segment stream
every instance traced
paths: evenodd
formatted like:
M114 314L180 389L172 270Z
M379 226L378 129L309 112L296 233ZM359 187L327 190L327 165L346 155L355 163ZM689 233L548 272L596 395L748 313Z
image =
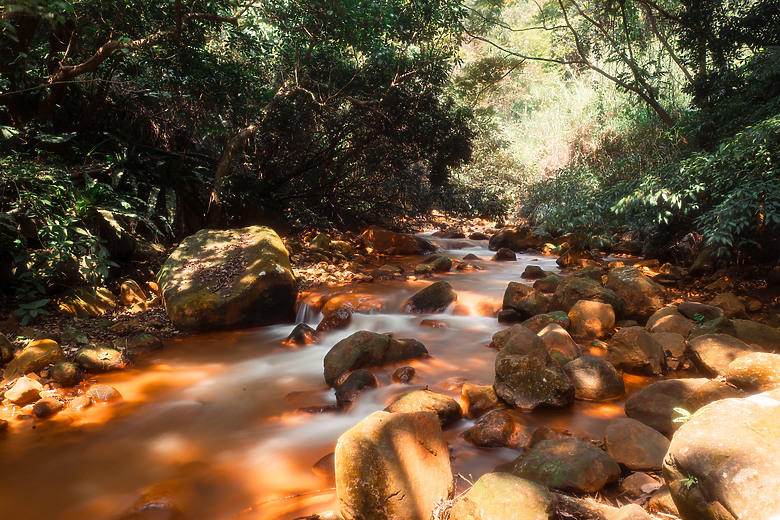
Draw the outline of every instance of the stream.
M472 262L484 271L453 271L413 282L390 280L326 290L360 300L375 308L370 314L354 314L350 327L321 335L317 344L295 349L281 344L293 327L289 324L230 332L196 335L167 341L163 350L134 369L98 376L99 382L117 387L123 397L122 402L96 405L79 412L67 409L51 419L15 421L14 430L0 442L0 506L3 518L60 520L115 520L121 518L169 518L150 511L126 515L145 493L148 504L174 497L182 517L197 520L294 518L337 509L333 480L312 471L313 464L332 451L340 434L405 391L425 387L458 399L462 383L493 384L495 351L487 346L495 332L505 327L494 318L508 281L520 281L525 266L532 263L550 271L559 271L554 257L522 254L516 262L491 262L486 241L435 240L454 260L472 252L481 258ZM381 385L362 393L357 404L346 413L295 413L298 408L335 404L335 397L323 380L323 357L334 344L357 330L393 333L396 338L416 338L425 345L433 357L409 363L417 371L410 386L391 382L390 375L399 365L373 370ZM520 455L518 451L506 448L481 449L470 446L459 435L475 421L464 419L446 431L458 489L466 489L471 481ZM542 423L558 429L581 430L600 438L610 420L623 416L623 400L604 403L577 402L568 412L551 411L520 415L529 432ZM458 293L458 302L445 313L423 316L402 313L405 300L437 279L448 281ZM320 317L303 306L298 319L316 327ZM628 394L642 384L641 378L626 377ZM416 263L420 258L398 257L393 264ZM324 299L324 291L308 294L308 302Z

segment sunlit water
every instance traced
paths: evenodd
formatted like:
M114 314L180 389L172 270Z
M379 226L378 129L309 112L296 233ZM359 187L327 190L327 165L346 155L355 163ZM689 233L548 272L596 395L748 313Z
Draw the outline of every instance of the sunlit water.
M521 281L520 274L529 262L556 272L555 257L520 255L517 262L491 262L486 242L438 240L452 258L459 259L470 252L479 256L483 271L456 271L412 282L384 281L339 290L369 297L377 308L372 314L355 314L349 328L322 335L316 345L294 349L281 344L292 328L290 324L235 332L192 336L167 342L164 351L139 368L95 378L120 390L124 399L119 404L97 404L82 412L66 410L51 420L13 420L11 433L0 441L0 509L4 519L121 519L147 492L154 496L172 496L186 519L236 519L289 518L336 509L332 480L314 473L312 465L333 450L338 436L372 412L384 408L392 398L411 389L425 387L458 398L462 382L492 385L496 352L487 346L493 334L504 327L494 318L508 281ZM433 357L408 363L417 370L411 386L392 383L389 376L398 365L374 370L381 387L365 392L349 413L295 413L298 408L336 403L332 392L323 381L323 357L336 342L357 330L392 332L395 338L415 338L424 343ZM577 403L572 411L523 414L529 432L542 423L560 429L581 430L599 438L610 420L623 415L622 401L607 404ZM459 435L474 423L465 419L446 432L452 449L452 465L460 486L520 455L512 449L477 449L466 444ZM404 302L414 293L436 280L448 280L459 294L459 301L443 314L421 316L403 313ZM315 327L320 316L303 308L298 317Z

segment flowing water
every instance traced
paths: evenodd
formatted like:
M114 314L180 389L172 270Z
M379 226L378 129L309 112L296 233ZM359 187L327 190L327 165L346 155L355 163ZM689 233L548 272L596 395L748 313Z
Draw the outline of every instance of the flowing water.
M197 520L291 518L336 509L334 485L326 472L315 473L311 466L334 449L336 440L346 430L405 391L425 387L458 398L462 382L492 385L496 352L487 346L493 334L504 327L494 318L508 281L517 280L530 262L550 271L559 270L553 257L520 254L517 262L492 262L485 242L438 240L453 259L473 252L483 260L471 262L486 269L482 271L455 271L415 282L385 281L329 291L364 302L372 313L354 315L349 328L324 334L312 347L292 348L281 344L292 328L290 324L233 332L191 336L167 342L165 349L142 366L120 373L101 375L98 381L115 387L124 395L120 403L94 405L80 412L67 409L46 422L29 418L13 421L12 432L0 440L0 509L3 518L62 520L121 519L145 494L148 504L172 497L185 518ZM416 338L425 344L432 358L408 363L417 370L411 386L390 382L393 366L374 370L381 385L360 395L359 402L347 413L295 413L298 408L334 404L335 398L323 379L323 357L336 342L358 330L393 333L396 338ZM529 431L542 424L601 436L609 420L623 415L622 401L603 404L577 402L572 410L521 415ZM459 434L474 423L465 419L446 432L452 449L452 465L460 487L520 454L512 449L480 449L468 446ZM436 279L449 281L458 293L458 302L444 314L421 316L403 313L404 301ZM303 307L298 318L315 327L321 317ZM325 299L325 293L309 295L310 303Z

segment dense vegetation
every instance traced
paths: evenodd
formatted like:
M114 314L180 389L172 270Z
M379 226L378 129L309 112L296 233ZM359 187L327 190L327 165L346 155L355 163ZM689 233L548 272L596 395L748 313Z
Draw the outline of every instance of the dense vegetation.
M543 3L505 0L316 0L105 2L93 0L21 0L3 5L0 39L0 108L2 263L5 286L14 288L20 301L35 302L47 291L79 282L100 283L123 255L121 233L132 232L163 243L207 226L231 226L262 222L289 227L386 225L439 208L465 216L524 218L553 232L575 231L585 236L633 232L659 254L691 231L722 258L744 251L761 260L776 259L780 212L778 145L780 141L780 8L777 1L621 1L549 0Z

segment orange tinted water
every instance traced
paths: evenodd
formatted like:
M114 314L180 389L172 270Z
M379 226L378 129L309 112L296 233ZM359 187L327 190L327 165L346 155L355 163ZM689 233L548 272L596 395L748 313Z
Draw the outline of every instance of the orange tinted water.
M83 411L66 410L48 421L17 417L22 411L10 405L1 414L11 420L12 432L0 441L0 501L3 518L81 520L122 518L138 501L173 500L185 518L197 520L291 518L337 508L331 479L312 472L312 465L333 450L339 435L410 387L390 382L393 366L375 370L381 387L363 393L358 404L347 413L297 414L295 409L336 403L322 376L322 357L337 341L360 329L392 333L397 337L414 337L424 343L433 357L409 363L417 371L411 388L426 387L458 398L461 383L492 384L496 352L487 346L493 333L503 328L491 315L499 307L506 283L519 279L524 266L532 261L549 270L557 270L552 258L521 256L519 263L472 262L486 267L486 271L453 272L435 277L449 281L460 295L456 307L434 317L403 314L404 300L433 280L377 282L339 291L373 309L373 314L355 314L349 329L326 333L315 346L293 349L281 343L293 326L283 325L236 332L192 336L167 342L165 350L141 367L94 378L117 388L124 397L120 403L94 405ZM528 431L541 424L600 437L609 421L623 415L622 401L606 403L577 402L570 411L527 414L522 417ZM453 453L453 470L461 486L520 454L511 449L480 449L468 446L459 434L474 423L465 419L446 433ZM491 256L481 243L449 254L456 259L472 251L486 260ZM642 378L626 378L631 391L646 383ZM312 300L323 299L321 293L309 295Z

